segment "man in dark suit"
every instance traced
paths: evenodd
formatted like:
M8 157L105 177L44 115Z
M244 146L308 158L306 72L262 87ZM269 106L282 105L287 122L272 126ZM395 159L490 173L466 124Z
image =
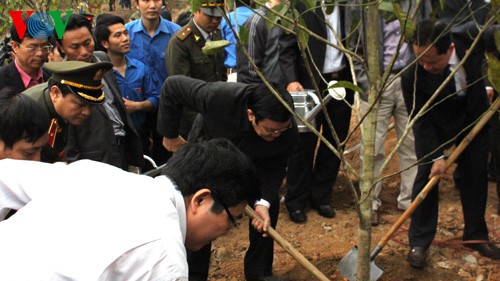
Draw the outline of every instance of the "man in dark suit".
M65 150L66 156L71 162L80 159L87 159L107 163L123 169L137 171L137 167L142 167L143 161L142 143L124 106L114 73L111 71L106 72L102 81L104 85L103 90L106 97L104 104L96 106L89 118L82 124L78 126L71 126L68 135L68 142ZM87 62L110 61L104 52L94 52L95 43L91 32L92 28L91 23L83 15L73 14L68 18L66 29L62 38L58 40L57 45L67 61L82 61Z
M279 190L284 177L288 158L296 142L297 128L291 114L264 85L218 82L207 83L199 80L177 75L167 78L160 98L158 128L158 132L164 136L164 146L170 151L175 151L186 142L179 134L180 121L183 107L188 107L199 114L190 133L189 141L194 141L198 139L227 138L252 160L256 167L261 181L262 199L252 204L258 214L265 220L264 224L254 220L249 230L250 242L244 261L245 276L247 281L274 280L281 280L272 274L274 242L271 238L262 236L260 232L269 226L276 227L279 211ZM210 255L210 245L207 251L203 251L204 255L197 255L197 260L190 259L188 254L188 262L193 263L190 267L190 280L207 280ZM281 96L293 108L291 97L286 90L277 88ZM192 268L198 274L193 276Z
M4 67L0 68L0 89L9 86L19 93L33 86L47 81L50 76L49 72L42 68L43 63L46 61L48 53L51 51L53 46L50 45L47 38L41 39L36 39L26 30L23 38L20 38L14 25L10 28L10 32L12 39L11 45L14 56L14 60ZM26 19L24 23L28 23Z
M321 142L314 162L315 150L318 138L311 132L304 132L299 134L299 141L290 159L287 174L287 191L285 202L291 220L297 223L305 223L307 219L305 209L308 203L323 217L332 218L336 215L331 203L332 189L337 177L340 166L340 161L326 145ZM280 62L287 85L287 90L291 92L306 89L314 89L316 84L323 95L327 87L327 83L333 80L352 80L346 59L342 52L312 37L309 37L308 46L310 50L306 52L310 66L315 79L314 83L309 77L305 63L302 57L296 40L281 40L282 53L280 58ZM328 20L340 38L344 37L344 7L336 6L331 14L325 19L325 15L320 4L313 10L308 11L303 2L297 1L297 10L301 13L307 28L334 44L339 44L324 20ZM341 142L346 138L349 129L351 114L351 109L349 105L353 103L354 95L352 91L348 90L344 100L332 100L327 106L328 115L333 125L336 134ZM332 145L337 146L325 115L321 112L316 118L317 129L323 126L323 135Z
M486 93L481 70L484 58L484 52L495 50L492 27L485 32L474 49L470 49L473 41L478 34L478 27L473 21L447 31L447 23L425 20L417 24L412 46L415 54L419 59L402 77L402 85L405 102L410 118L414 119L430 98L434 99L424 115L418 117L413 127L417 158L420 164L413 189L412 200L416 197L430 179L435 176L442 177L445 173L444 150L454 143L460 142L467 132L467 127L473 124L488 107ZM488 230L484 219L487 197L487 173L488 129L484 128L462 153L458 160L454 176L455 183L460 192L464 218L464 226L463 241L470 242L465 245L477 251L483 256L500 260L500 249L488 243ZM408 261L412 267L421 268L425 266L426 253L436 233L438 218L438 189L434 188L415 210L412 216L409 232L410 251ZM456 72L440 93L435 93L454 69ZM469 56L461 68L457 66L459 62L470 51Z

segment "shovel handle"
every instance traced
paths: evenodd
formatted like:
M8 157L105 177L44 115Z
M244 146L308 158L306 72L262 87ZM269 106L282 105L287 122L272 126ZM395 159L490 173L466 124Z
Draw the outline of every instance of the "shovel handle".
M297 250L286 240L275 230L269 226L267 230L267 234L272 238L286 251L302 265L306 269L319 280L328 281L330 280L320 271L311 263ZM262 220L258 214L248 205L245 208L245 212L250 218Z
M372 260L373 260L387 243L396 230L398 230L403 223L426 197L439 180L439 176L434 176L420 192L407 209L379 242L370 256ZM472 141L491 118L500 106L500 98L497 97L495 101L475 125L451 154L447 160L445 166L447 170L463 151Z

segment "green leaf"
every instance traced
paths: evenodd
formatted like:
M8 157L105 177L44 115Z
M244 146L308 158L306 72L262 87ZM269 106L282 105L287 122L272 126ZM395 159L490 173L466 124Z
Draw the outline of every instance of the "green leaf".
M227 0L225 1L227 6L228 11L233 11L235 7L235 1L239 1L237 0Z
M379 10L391 13L394 13L394 7L392 2L388 1L381 1L379 5Z
M298 36L297 37L298 44L300 45L301 49L305 49L304 50L308 47L309 36L309 33L304 30L300 28L298 28L297 33ZM305 22L303 18L298 18L298 24L305 27L306 26Z
M267 1L268 0L253 0L253 4L254 3L258 6L256 7L261 6L265 6Z
M190 0L190 6L191 10L193 13L200 10L202 2L202 0Z
M249 32L248 28L243 25L243 26L240 27L239 35L242 45L247 45L248 43L249 36Z
M338 81L338 82L329 87L328 88L328 89L339 88L347 88L352 90L356 92L364 92L363 89L356 85L351 82L347 81Z
M325 0L326 8L325 13L328 15L332 14L334 10L335 5L334 4L333 0Z
M486 53L486 58L488 65L487 73L488 79L493 87L497 92L500 91L500 60L493 56L492 54Z
M415 31L415 25L413 21L408 20L406 12L402 10L399 4L395 3L394 3L393 7L395 11L395 14L400 23L401 29L406 39L408 39L412 38Z
M202 52L206 55L211 55L215 54L221 49L222 49L231 44L231 42L226 40L215 40L217 41L212 41L206 42L204 47L202 48Z

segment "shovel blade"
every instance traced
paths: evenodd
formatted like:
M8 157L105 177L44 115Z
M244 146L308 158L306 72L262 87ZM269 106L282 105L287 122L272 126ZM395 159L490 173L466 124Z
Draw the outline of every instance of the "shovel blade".
M339 270L343 276L352 281L357 281L356 275L357 257L358 248L354 247L342 258L338 265ZM370 281L374 281L378 280L383 273L383 270L380 268L372 261L370 264Z

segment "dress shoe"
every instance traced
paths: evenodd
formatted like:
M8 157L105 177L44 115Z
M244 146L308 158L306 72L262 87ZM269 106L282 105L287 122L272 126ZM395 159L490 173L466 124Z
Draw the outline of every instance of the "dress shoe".
M479 252L480 255L493 259L500 259L500 248L497 247L491 244L484 243L482 244L471 244L465 245L468 247L474 250Z
M407 257L407 260L412 267L419 268L424 268L426 263L426 250L422 247L414 247L412 248L411 248L410 252Z
M246 280L249 281L284 281L284 278L279 277L274 275L264 276L254 276L248 275L247 277L246 275Z
M305 213L301 210L297 210L289 212L290 219L295 223L299 224L303 224L307 221L307 217Z
M331 206L327 205L322 205L317 208L319 215L320 215L326 218L334 218L336 214L334 209Z
M379 217L378 210L372 210L370 220L371 225L374 226L378 226L379 224Z

